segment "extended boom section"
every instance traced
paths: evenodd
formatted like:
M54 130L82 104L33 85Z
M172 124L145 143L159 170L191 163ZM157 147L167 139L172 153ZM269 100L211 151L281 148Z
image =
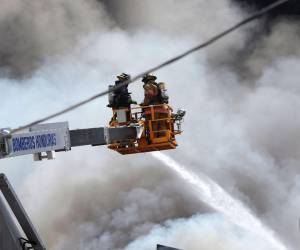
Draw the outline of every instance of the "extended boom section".
M129 127L123 126L125 127L111 128L107 127L93 128L85 129L71 130L70 135L71 145L72 147L79 146L89 145L96 146L106 145L118 142L125 142L138 139L139 134L142 126L127 126Z
M137 140L142 126L127 126L115 128L104 127L72 130L69 130L68 123L66 122L61 122L59 123L39 124L19 133L14 134L10 134L10 129L0 129L0 159L31 154L34 156L34 160L38 161L44 159L54 159L55 155L55 152L69 151L73 147L90 145L93 146L108 145L112 143L125 143L132 140Z
M66 122L58 123L41 124L31 127L27 131L23 131L19 133L10 134L10 129L5 129L1 130L0 143L0 158L4 158L13 157L24 155L33 154L35 160L40 160L44 158L53 159L55 151L67 151L71 149L69 130L67 121ZM47 155L43 155L44 152Z

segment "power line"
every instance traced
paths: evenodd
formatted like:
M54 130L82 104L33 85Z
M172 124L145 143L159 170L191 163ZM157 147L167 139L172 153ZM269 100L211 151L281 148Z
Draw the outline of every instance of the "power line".
M11 130L10 135L17 132L28 128L51 119L71 111L77 108L95 100L112 92L126 85L128 85L143 77L145 75L156 71L167 66L176 62L191 54L204 48L214 43L227 35L243 26L248 23L252 21L261 17L275 8L289 1L290 0L279 0L256 12L247 18L238 23L224 31L214 36L209 40L190 49L180 54L165 61L160 64L141 73L133 77L129 80L110 89L99 93L84 100L53 114L37 120L28 124L19 127Z

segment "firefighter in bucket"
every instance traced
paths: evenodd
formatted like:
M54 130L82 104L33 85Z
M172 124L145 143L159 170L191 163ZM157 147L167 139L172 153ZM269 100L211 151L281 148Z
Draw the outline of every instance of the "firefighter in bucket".
M150 121L154 138L158 138L166 136L166 131L168 127L168 122L167 118L170 111L167 106L169 97L168 98L166 87L165 89L165 84L161 82L160 83L156 83L157 77L153 75L148 74L143 77L142 82L145 84L143 85L144 91L144 100L142 104L141 103L143 116L148 122L148 131L149 129L149 125ZM151 142L150 135L146 133L147 140L150 145ZM153 104L154 108L152 110L151 107Z
M176 135L180 135L182 131L179 128L182 122L185 113L182 109L178 114L173 114L173 109L168 103L169 99L164 83L156 81L157 77L149 74L145 75L142 79L144 91L144 101L139 105L132 106L135 102L132 100L127 88L128 84L127 85L129 75L123 74L117 77L119 78L115 85L121 84L119 81L123 82L122 91L117 91L111 84L110 88L109 105L107 105L113 109L113 117L109 124L109 128L127 127L132 132L133 130L136 134L136 138L128 140L117 140L111 141L108 147L124 155L129 154L142 153L161 150L175 149L178 145L176 139ZM177 129L173 128L176 122Z
M118 120L116 119L120 120L117 122L120 123L126 124L130 123L132 119L131 114L131 104L136 104L138 103L131 99L131 94L128 90L128 84L126 84L121 87L120 88L115 90L109 94L109 103L110 104L106 105L114 110L114 114L112 118L110 123L113 124ZM129 81L131 77L129 74L123 73L117 76L118 81L115 81L115 85L109 85L109 89L113 89L114 87L119 86L119 85Z

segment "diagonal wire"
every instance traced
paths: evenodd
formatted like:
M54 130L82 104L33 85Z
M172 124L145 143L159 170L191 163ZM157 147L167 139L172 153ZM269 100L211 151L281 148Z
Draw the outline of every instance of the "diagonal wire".
M86 104L106 95L122 87L130 84L141 78L145 75L156 71L167 66L176 62L187 56L208 46L214 43L227 35L243 26L248 23L263 16L267 13L281 5L289 1L290 0L279 0L258 11L254 13L250 16L224 31L214 36L209 40L190 49L180 54L165 61L160 64L145 71L131 78L131 79L108 90L103 91L97 94L75 104L64 109L60 111L50 115L27 124L11 130L10 133L11 134L15 133L51 119L71 111Z

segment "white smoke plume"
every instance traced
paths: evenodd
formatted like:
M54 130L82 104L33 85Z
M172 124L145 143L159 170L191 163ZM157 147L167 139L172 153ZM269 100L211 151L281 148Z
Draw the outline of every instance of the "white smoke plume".
M153 246L159 242L169 246L175 246L181 249L197 250L201 249L210 250L218 249L223 250L237 250L244 249L246 250L257 249L257 243L259 240L260 244L259 249L264 249L266 250L271 249L269 245L250 233L228 222L221 216L212 214L212 215L203 214L194 216L188 219L179 219L166 222L164 226L155 227L153 231L149 235L143 236L139 238L124 249L129 250L142 249L149 250L153 249Z
M298 80L299 63L297 25L279 21L273 28L241 62L249 68L245 71L230 70L232 65L240 63L235 51L249 48L248 32L259 27L258 23L221 41L206 51L190 57L158 73L159 79L168 83L171 105L185 108L187 112L183 135L179 140L179 148L169 154L178 161L192 168L195 173L203 172L215 180L229 193L243 202L293 250L300 244L297 224L300 210L299 189L300 94ZM220 216L208 216L204 214L213 211L205 204L199 202L189 186L158 162L146 155L121 157L105 148L84 147L57 154L57 160L33 164L30 156L1 161L0 170L11 176L25 206L50 249L58 250L131 249L154 249L157 243L166 244L185 249L272 249L264 239L255 239L253 234L236 227ZM95 15L85 15L85 8L76 10L86 18L86 22L94 24L93 17L100 18L102 25L82 27L82 32L76 33L77 42L65 51L38 63L30 78L24 80L10 80L4 77L0 81L0 96L2 103L0 127L15 127L56 110L106 88L108 84L114 81L114 76L120 72L136 73L208 37L237 21L245 15L227 0L201 1L145 1L145 6L133 1L125 0L120 3L112 1L108 9L112 13L106 13L101 4L91 9ZM69 120L71 129L106 125L111 117L104 98L54 121ZM142 85L133 85L131 89L135 99L142 99ZM110 29L110 24L115 22L122 27ZM51 45L44 41L39 45L46 49ZM110 14L115 20L107 18Z
M288 57L292 58L295 57L295 58L299 57L300 51L299 45L300 32L298 22L294 22L290 20L279 20L281 21L276 21L269 32L269 35L264 37L257 43L252 52L247 59L244 67L248 69L248 76L251 76L255 78L261 77L264 73L265 70L269 68L272 63L277 60L284 60Z
M0 42L0 75L6 77L19 78L28 77L46 60L51 57L66 53L73 49L79 40L84 36L96 30L108 28L109 23L105 13L99 4L96 0L87 1L81 0L58 0L44 1L34 0L30 1L14 0L2 0L0 11L0 35L2 38Z
M171 158L166 155L159 152L153 152L152 155L174 171L191 186L191 189L195 189L197 193L198 198L204 202L209 205L215 210L226 216L227 219L233 223L261 237L266 241L268 241L272 249L278 249L287 250L286 246L281 242L277 238L273 231L263 225L259 219L255 217L249 209L243 205L240 201L235 199L223 189L218 184L208 177L204 175L196 175L192 172L188 170L186 166L183 166L179 164Z

